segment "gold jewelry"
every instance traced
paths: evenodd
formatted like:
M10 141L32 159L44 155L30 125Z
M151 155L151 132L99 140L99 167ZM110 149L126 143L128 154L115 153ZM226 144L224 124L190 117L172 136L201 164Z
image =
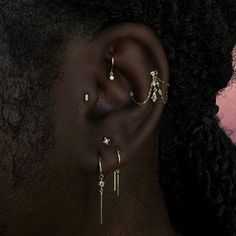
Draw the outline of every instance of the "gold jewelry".
M120 171L119 169L121 160L120 151L116 146L116 151L118 159L118 165L116 170L114 170L113 181L114 179L114 191L118 192L117 193L117 196L119 196L119 185L120 185L119 181L120 183L119 178L120 180L119 175Z
M114 58L113 55L111 60L112 60L111 70L110 73L109 80L113 81L114 80L114 76L113 69L115 61L114 62Z
M103 140L102 143L107 146L109 146L109 144L111 140L110 138L104 137L103 136Z
M85 103L86 102L90 101L89 100L89 94L87 92L84 96Z
M104 179L103 181L104 177L102 167L101 158L100 154L98 159L99 163L99 180L98 184L100 188L99 190L100 194L100 224L103 224L103 188L105 184Z
M131 91L129 94L132 101L136 104L141 106L147 103L150 98L154 104L157 100L157 91L163 103L166 104L168 99L168 86L170 86L170 84L166 82L161 80L159 76L159 74L157 70L154 70L150 72L151 78L152 76L152 81L150 87L147 98L142 102L137 102L134 97L134 93ZM161 84L167 87L165 96L164 98L163 93L160 87Z

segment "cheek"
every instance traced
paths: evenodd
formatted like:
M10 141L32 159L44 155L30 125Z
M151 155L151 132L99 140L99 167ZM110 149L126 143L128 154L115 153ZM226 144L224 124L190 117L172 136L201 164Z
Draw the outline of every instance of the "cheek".
M88 124L88 120L86 117L87 102L84 99L84 87L87 87L84 84L84 78L74 77L67 77L55 84L55 91L54 93L56 97L55 110L55 139L57 152L63 154L63 158L66 162L71 164L76 169L88 172L94 171L94 166L98 165L97 164L96 153L96 134L94 134L91 125Z

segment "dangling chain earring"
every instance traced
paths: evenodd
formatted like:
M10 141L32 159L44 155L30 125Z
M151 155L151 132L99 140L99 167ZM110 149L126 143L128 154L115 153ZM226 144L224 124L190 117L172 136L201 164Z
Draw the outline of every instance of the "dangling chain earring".
M103 224L103 188L105 185L104 176L102 166L102 162L100 152L98 156L99 174L99 180L98 184L100 188L99 190L100 196L100 224ZM117 196L119 196L120 188L120 169L121 158L120 151L118 147L115 147L118 160L117 168L114 171L114 187L113 185L114 191L118 192L117 193ZM104 136L102 140L102 143L107 146L109 146L109 143L111 140L112 139L105 136Z
M114 62L114 58L112 55L112 59L110 60L112 60L111 69L110 73L109 80L113 81L114 80L114 76L113 69L115 61Z
M100 194L100 224L103 224L103 188L105 184L104 179L103 181L104 177L102 167L101 158L100 154L98 158L99 164L99 180L98 184L100 188L99 190Z
M120 183L119 176L120 171L119 168L121 160L120 151L116 146L116 150L118 161L117 169L115 170L114 171L113 179L114 181L113 180L114 184L114 191L118 192L117 193L117 196L119 196L119 185L120 185L119 181Z
M161 80L159 76L159 74L157 70L154 70L150 72L151 78L152 76L152 81L150 87L147 98L142 102L137 102L134 97L134 93L131 91L129 94L131 98L132 101L136 104L141 106L147 103L150 98L154 104L157 100L157 91L163 103L166 104L168 99L168 88L166 89L166 93L164 98L163 93L160 87L161 87L160 84L161 84L167 87L170 86L169 83L166 82Z

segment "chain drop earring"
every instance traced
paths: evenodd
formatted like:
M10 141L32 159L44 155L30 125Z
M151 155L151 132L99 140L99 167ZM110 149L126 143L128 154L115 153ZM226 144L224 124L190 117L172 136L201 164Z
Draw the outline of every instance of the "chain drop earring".
M103 224L103 188L105 184L103 172L102 165L101 157L99 153L98 159L99 165L99 180L98 184L100 188L99 190L100 196L100 224Z
M152 79L148 95L144 101L143 102L139 102L135 100L134 95L135 94L131 91L129 94L131 99L135 104L140 105L140 106L145 104L151 99L154 104L157 100L157 93L158 93L163 103L166 104L168 100L168 86L170 86L170 84L160 79L160 78L159 74L157 70L154 70L150 72L151 78ZM164 97L161 89L161 85L165 86L166 88L166 93Z

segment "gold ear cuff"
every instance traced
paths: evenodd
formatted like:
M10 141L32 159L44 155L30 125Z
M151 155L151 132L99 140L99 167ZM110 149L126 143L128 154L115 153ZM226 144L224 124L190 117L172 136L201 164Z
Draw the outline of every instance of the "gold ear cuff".
M154 70L150 72L151 78L152 80L148 94L148 95L144 101L142 102L135 101L134 94L131 90L129 94L131 99L135 104L140 105L140 106L145 104L151 99L154 104L157 101L158 97L157 93L158 93L163 103L166 104L168 100L168 87L170 84L160 79L159 74L157 70ZM161 85L167 87L166 92L164 97L161 89Z

